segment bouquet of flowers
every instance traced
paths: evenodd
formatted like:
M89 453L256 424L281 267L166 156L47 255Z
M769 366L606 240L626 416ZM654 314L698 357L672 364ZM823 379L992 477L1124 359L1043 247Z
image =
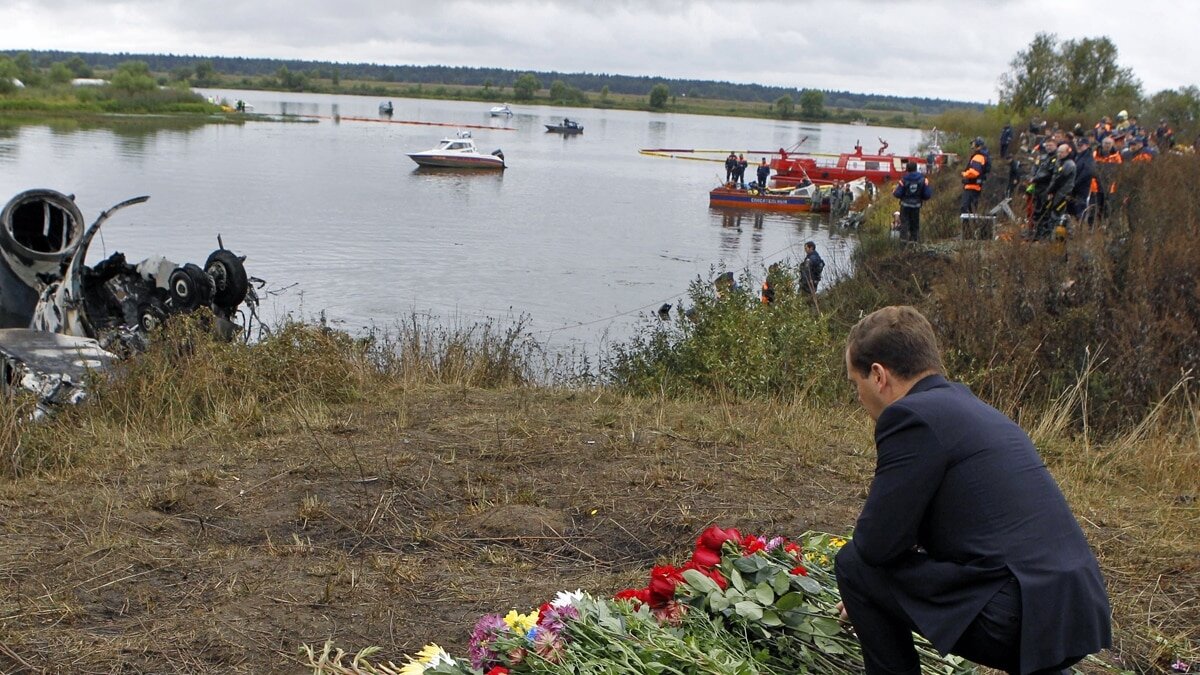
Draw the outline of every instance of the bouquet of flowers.
M834 556L846 540L829 534L807 533L798 541L741 534L736 530L712 526L700 534L691 558L680 567L665 565L653 567L647 587L623 590L610 599L594 597L581 591L559 594L554 600L526 613L488 614L479 620L471 634L467 659L455 659L435 645L428 645L402 667L372 665L362 652L347 666L342 665L340 649L331 659L329 644L319 659L308 649L310 664L317 673L400 673L404 675L477 675L653 673L708 673L731 675L802 673L861 673L864 668L858 640L839 621L836 606L839 598L832 570ZM917 640L924 672L951 675L974 672L972 666L957 657L940 657L927 643Z

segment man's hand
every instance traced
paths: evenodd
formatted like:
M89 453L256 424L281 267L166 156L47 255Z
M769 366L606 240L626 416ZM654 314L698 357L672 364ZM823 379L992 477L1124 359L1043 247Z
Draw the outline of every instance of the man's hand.
M836 609L838 610L839 614L839 620L846 624L850 624L850 618L845 607L843 602L839 601L836 605Z

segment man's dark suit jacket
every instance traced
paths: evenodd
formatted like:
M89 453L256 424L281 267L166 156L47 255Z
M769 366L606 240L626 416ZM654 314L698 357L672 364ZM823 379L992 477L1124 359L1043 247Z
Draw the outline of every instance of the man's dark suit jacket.
M1111 645L1110 608L1097 561L1058 487L1025 432L1010 419L974 396L966 387L934 374L919 381L908 394L884 409L876 423L877 465L874 479L851 541L866 564L887 569L902 607L939 652L948 652L990 599L1012 575L1019 583L1022 598L1021 673L1056 665L1071 657L1089 654Z

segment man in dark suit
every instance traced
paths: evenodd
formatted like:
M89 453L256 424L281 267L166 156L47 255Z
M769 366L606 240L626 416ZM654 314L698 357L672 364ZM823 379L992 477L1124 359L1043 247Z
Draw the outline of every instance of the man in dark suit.
M843 601L843 618L852 622L862 645L868 674L920 674L911 632L921 633L939 650L1011 673L1058 673L1090 654L1111 645L1110 609L1099 567L1061 492L1023 429L963 387L946 380L932 325L913 307L886 307L862 319L850 332L846 355L848 375L863 406L876 422L877 465L874 478L852 539L837 556L835 570Z

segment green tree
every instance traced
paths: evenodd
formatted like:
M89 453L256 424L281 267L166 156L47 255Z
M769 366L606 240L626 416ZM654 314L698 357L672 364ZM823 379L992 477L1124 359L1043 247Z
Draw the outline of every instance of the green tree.
M1144 122L1147 126L1156 124L1158 119L1167 119L1170 124L1176 127L1181 125L1191 127L1200 121L1200 87L1194 85L1174 90L1163 90L1149 97L1147 114L1143 116Z
M609 85L604 85L600 91L600 100L604 102L608 101L610 94Z
M808 118L818 118L823 116L824 112L824 93L819 90L811 89L803 89L799 95L799 104L802 114Z
M74 77L74 74L66 64L61 62L57 62L52 65L48 74L49 80L55 84L69 84Z
M122 93L131 94L144 93L156 89L157 83L150 74L148 64L142 61L126 61L119 65L110 82L110 86Z
M340 87L340 69L335 66L332 70L330 77L332 87Z
M669 87L665 84L661 83L656 85L649 91L649 105L651 109L664 109L670 96L670 92Z
M785 94L777 99L774 104L775 109L781 118L785 119L791 115L794 110L794 102L792 98L789 94Z
M13 60L7 57L0 56L0 95L13 93L17 89L14 79L19 79L19 69Z
M307 82L307 77L303 72L297 73L293 73L288 69L286 65L281 65L276 72L275 77L280 87L288 90L297 91L303 90Z
M999 100L1016 112L1022 113L1032 110L1042 110L1047 107L1060 87L1062 72L1059 66L1056 35L1047 33L1038 33L1027 48L1018 52L1010 63L1010 70L1000 76Z
M217 73L211 61L205 60L196 64L193 85L200 87L209 87L216 83L216 79Z
M194 71L192 68L185 66L178 66L171 71L171 80L175 82L183 82L190 81L194 76Z
M555 103L565 103L568 99L568 86L561 80L556 79L551 84L549 90L549 96L551 101Z
M75 55L64 63L72 72L75 78L92 78L94 75L92 68L79 56Z
M35 68L32 59L29 54L25 52L21 52L15 57L14 61L19 73L18 77L29 80L33 79Z
M525 73L518 77L513 85L514 98L518 100L528 100L532 99L537 91L541 89L541 82L531 73Z
M1140 98L1141 84L1128 68L1121 68L1117 63L1117 48L1108 37L1067 40L1062 44L1058 58L1060 73L1054 80L1057 84L1057 89L1054 93L1056 101L1067 110L1081 112L1098 102L1113 97L1127 97Z

